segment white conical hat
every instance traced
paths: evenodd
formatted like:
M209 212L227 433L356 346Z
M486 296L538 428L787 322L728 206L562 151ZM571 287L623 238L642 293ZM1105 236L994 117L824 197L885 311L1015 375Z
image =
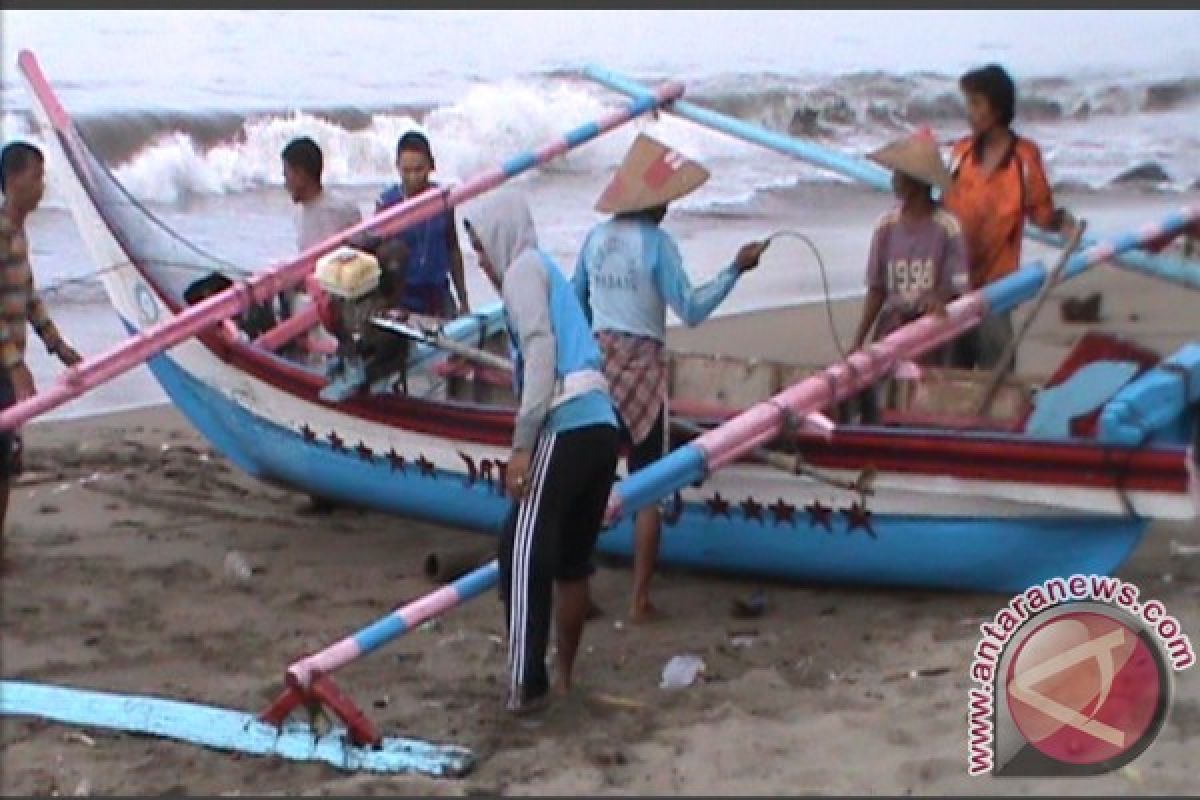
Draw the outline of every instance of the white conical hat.
M892 143L868 155L868 158L883 166L906 175L916 180L944 190L950 185L951 177L944 163L936 142L931 133L923 131L914 135Z
M597 211L611 214L636 212L663 205L687 195L705 183L711 174L704 167L645 134L639 134L595 206Z

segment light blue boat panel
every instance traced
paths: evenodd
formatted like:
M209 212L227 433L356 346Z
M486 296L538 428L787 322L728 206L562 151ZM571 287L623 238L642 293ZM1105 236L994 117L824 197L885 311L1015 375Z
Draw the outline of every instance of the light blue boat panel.
M180 740L216 749L262 756L277 756L291 760L325 762L341 770L396 774L421 774L437 777L462 777L475 766L472 751L453 745L437 745L413 739L386 737L378 749L353 746L345 736L345 731L336 728L318 738L307 725L288 723L280 730L259 721L254 715L222 708L148 696L127 695L16 681L0 681L0 713L5 715L32 716L68 724L110 729Z
M1034 399L1034 409L1025 425L1025 434L1042 438L1071 438L1070 425L1073 420L1093 412L1107 402L1136 375L1140 367L1136 362L1123 362L1100 361L1082 367L1063 383L1038 392Z
M1191 343L1123 389L1106 406L1099 419L1098 436L1102 442L1131 446L1139 445L1155 433L1175 424L1182 426L1188 417L1188 407L1200 401L1200 344ZM1187 430L1175 431L1177 438L1186 438Z

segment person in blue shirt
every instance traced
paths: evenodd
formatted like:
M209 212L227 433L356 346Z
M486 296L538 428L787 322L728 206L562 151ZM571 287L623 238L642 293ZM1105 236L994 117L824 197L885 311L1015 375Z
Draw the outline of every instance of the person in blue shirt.
M453 210L448 210L427 221L412 227L386 242L380 254L399 253L398 259L404 261L404 268L394 270L403 277L396 289L399 307L417 313L447 318L470 313L462 254L459 244ZM375 204L377 212L420 194L437 185L429 180L435 164L428 138L419 132L409 131L398 140L396 167L403 181L386 189Z
M646 135L640 135L597 204L598 211L615 215L591 230L584 241L572 282L605 357L604 371L622 422L622 433L631 447L626 463L631 474L662 458L668 450L667 409L667 372L664 355L667 307L671 308L689 328L706 320L733 290L741 275L757 266L766 242L744 243L732 262L708 283L692 288L675 239L660 227L669 203L695 190L707 180L709 171ZM636 514L634 578L630 615L631 622L647 622L658 614L648 594L657 559L661 532L661 513L653 506Z
M601 528L615 474L619 440L617 420L602 369L602 357L569 283L553 260L539 248L530 210L522 194L502 188L475 202L464 214L464 226L484 272L501 295L514 357L514 383L519 399L510 457L504 472L506 486L515 503L499 542L500 587L508 631L508 710L523 714L545 706L550 689L545 660L551 618L556 619L556 689L569 692L576 653L591 605L589 587L592 553Z

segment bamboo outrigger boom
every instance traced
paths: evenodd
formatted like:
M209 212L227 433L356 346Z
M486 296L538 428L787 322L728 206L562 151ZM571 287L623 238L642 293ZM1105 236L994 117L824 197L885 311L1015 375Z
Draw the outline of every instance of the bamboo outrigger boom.
M859 182L881 191L891 192L891 179L889 171L863 158L842 153L820 145L770 130L706 108L684 99L667 105L665 110L701 125L784 154ZM1200 289L1200 264L1150 254L1142 250L1129 250L1113 260L1117 266L1194 289ZM586 77L612 90L634 98L651 96L651 88L619 73L597 66L587 66L583 72ZM1060 248L1066 245L1065 237L1026 225L1024 235L1037 241ZM1085 247L1094 244L1096 240L1084 237L1080 244Z

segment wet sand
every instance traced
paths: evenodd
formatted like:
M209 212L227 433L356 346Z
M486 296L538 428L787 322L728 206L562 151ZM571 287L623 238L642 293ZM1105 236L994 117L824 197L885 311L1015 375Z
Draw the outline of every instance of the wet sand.
M92 729L83 740L69 727L30 719L0 718L3 793L185 794L629 794L1179 794L1200 791L1194 765L1200 746L1200 670L1177 674L1175 706L1157 742L1126 771L1086 780L1000 780L967 777L965 721L969 662L981 622L1008 600L1002 596L766 584L669 570L657 582L657 598L670 618L649 627L624 624L630 573L624 564L603 562L593 592L606 613L585 634L576 694L535 723L515 723L502 714L502 620L499 600L491 593L343 670L337 680L386 732L470 746L479 758L474 772L459 781L343 774L327 766L234 756L184 744ZM0 652L3 678L165 696L239 709L261 710L279 691L286 664L433 588L422 572L424 557L435 547L491 548L489 538L345 508L325 517L300 515L305 497L249 479L213 451L173 409L165 407L31 425L26 432L26 473L12 497L5 549L14 566L2 581L3 635ZM1196 332L1200 299L1107 267L1056 291L1021 353L1022 372L1046 375L1086 327L1060 322L1056 297L1104 291L1102 329L1135 336L1166 355ZM672 331L676 348L820 361L834 356L823 305L720 318L692 331ZM1157 525L1119 575L1162 601L1196 643L1200 639L1200 556L1173 555L1171 541L1196 545L1198 531L1191 525ZM681 652L699 654L708 666L696 685L675 692L657 688L664 663ZM770 599L767 615L748 621L731 616L731 602L761 587ZM236 549L254 569L248 584L236 585L224 574L224 559ZM859 304L837 303L834 318L844 342L852 336ZM907 674L921 668L937 674L912 680Z

